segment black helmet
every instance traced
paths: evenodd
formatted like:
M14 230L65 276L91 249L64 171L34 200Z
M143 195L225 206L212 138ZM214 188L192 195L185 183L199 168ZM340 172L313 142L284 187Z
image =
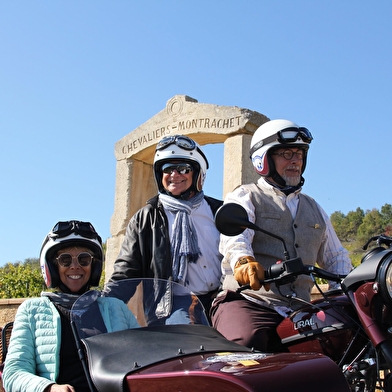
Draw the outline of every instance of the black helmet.
M81 246L86 247L93 252L93 261L91 265L91 275L87 286L98 286L102 272L103 258L102 240L91 223L75 220L58 222L48 234L43 242L40 253L40 262L41 270L45 283L48 288L52 288L59 287L60 281L58 270L55 260L58 251L69 246Z

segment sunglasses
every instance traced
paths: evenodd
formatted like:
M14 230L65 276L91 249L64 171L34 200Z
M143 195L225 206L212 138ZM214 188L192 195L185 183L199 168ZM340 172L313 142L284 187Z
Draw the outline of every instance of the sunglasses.
M254 154L253 153L264 145L268 144L277 140L279 143L284 144L293 143L300 139L304 142L308 144L313 140L312 134L307 128L301 127L295 128L297 127L290 127L277 132L276 134L269 137L265 139L260 141L254 145L250 151L250 155Z
M76 258L78 263L80 267L85 267L89 266L92 262L94 257L90 254L86 252L83 252L76 256L72 256L71 254L65 253L61 254L55 259L60 266L63 267L70 267L74 258Z
M90 222L86 222L80 221L73 220L69 221L62 221L57 223L52 230L53 234L60 238L65 237L73 233L77 234L83 237L93 239L98 239L101 243L101 238L95 230Z
M193 167L189 164L173 164L167 163L162 166L162 172L166 174L172 174L175 169L179 174L183 175L186 174L187 174L193 171Z

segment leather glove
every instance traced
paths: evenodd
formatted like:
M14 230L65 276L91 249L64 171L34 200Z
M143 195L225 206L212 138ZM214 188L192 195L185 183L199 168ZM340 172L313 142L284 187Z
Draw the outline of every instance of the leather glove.
M234 269L234 277L240 285L244 285L249 284L252 290L259 290L262 285L259 280L264 280L265 276L265 271L262 265L255 260L253 256L244 256L239 259L236 263ZM267 284L264 284L265 291L269 291L271 285Z

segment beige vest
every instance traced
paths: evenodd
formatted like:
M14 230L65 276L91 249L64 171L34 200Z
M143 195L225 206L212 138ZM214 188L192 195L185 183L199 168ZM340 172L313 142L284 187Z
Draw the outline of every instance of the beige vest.
M314 265L323 258L324 248L323 240L326 228L324 219L315 201L310 197L300 193L298 207L295 219L293 219L290 211L283 200L277 196L273 189L260 188L257 184L249 184L244 186L251 191L251 200L255 207L256 225L263 229L283 238L287 248L290 258L300 257L304 264ZM274 264L279 260L284 260L284 248L282 242L261 232L256 231L252 245L256 260L262 264L265 269ZM273 284L267 293L263 288L258 291L248 290L243 292L257 297L265 301L267 306L289 306L294 309L301 305L296 301L289 301L281 296L276 286ZM286 295L294 293L298 297L306 300L310 300L310 292L313 284L310 278L306 276L299 276L294 283L286 285L280 287L281 294ZM229 288L226 284L227 282L232 290L239 286L231 275L224 284L224 288Z

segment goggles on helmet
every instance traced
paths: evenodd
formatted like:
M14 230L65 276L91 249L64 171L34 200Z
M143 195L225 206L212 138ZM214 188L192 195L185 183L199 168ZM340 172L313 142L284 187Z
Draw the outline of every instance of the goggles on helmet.
M191 139L185 136L179 135L176 135L172 136L168 136L159 141L156 147L156 150L161 150L172 144L175 144L181 148L189 151L193 150L197 147L196 146L195 142Z
M304 142L308 144L313 140L312 134L307 128L301 127L295 128L297 127L291 127L279 131L275 134L265 139L261 140L252 147L250 151L250 156L257 150L263 146L272 142L277 141L282 144L286 144L293 143L300 139Z
M278 141L282 144L288 143L292 143L296 141L300 138L304 142L308 144L313 140L311 133L308 129L303 127L298 127L300 128L287 128L283 130L277 132L278 137Z
M86 222L80 221L73 220L69 221L63 221L56 224L52 230L51 234L53 234L60 238L65 237L73 233L77 234L83 237L93 239L97 239L100 241L102 240L90 222Z
M205 160L207 169L209 165L207 159L205 155L194 141L190 138L186 136L180 135L171 135L173 136L168 136L159 141L156 147L156 151L164 150L164 149L173 144L174 144L183 149L187 151L191 151L196 150L202 157Z

